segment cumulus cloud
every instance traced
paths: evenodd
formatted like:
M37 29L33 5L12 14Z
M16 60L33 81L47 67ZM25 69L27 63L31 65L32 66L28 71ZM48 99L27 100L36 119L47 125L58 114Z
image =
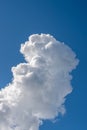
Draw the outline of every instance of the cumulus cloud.
M28 41L27 41L23 44L21 44L21 48L20 51L23 55L26 61L25 63L21 63L14 67L12 67L12 71L13 75L12 82L10 83L0 91L0 130L38 130L40 125L44 122L42 121L48 119L50 120L53 119L60 114L64 114L65 112L64 102L67 95L72 92L71 80L72 78L71 73L73 69L75 69L78 63L78 59L76 57L75 53L65 44L58 41L52 36L48 34L35 34L30 36Z

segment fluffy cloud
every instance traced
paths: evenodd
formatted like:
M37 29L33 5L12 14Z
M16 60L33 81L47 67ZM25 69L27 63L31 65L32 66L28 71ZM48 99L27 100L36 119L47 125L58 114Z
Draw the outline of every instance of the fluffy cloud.
M59 113L64 114L65 112L64 101L65 103L65 97L72 91L71 80L72 79L71 72L74 68L75 69L78 63L78 59L76 59L76 56L74 52L66 45L65 44L58 41L52 36L48 34L44 34L38 35L39 34L35 34L30 36L28 41L26 41L24 45L23 43L21 46L20 52L23 54L26 61L25 63L21 63L16 66L17 67L12 67L13 78L11 83L3 89L0 92L0 130L38 130L40 125L42 124L42 120L49 119L54 119Z

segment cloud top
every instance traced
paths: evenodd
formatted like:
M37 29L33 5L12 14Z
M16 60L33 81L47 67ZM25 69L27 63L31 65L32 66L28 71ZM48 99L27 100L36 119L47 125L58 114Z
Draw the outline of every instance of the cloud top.
M48 34L35 34L30 36L28 41L27 41L23 44L21 44L21 48L20 51L23 55L26 61L25 63L21 63L14 67L12 67L13 78L11 83L4 88L0 91L0 130L38 130L40 125L42 124L42 120L51 119L53 119L60 114L64 114L65 112L64 101L65 103L65 97L72 91L71 80L72 78L71 73L73 69L75 69L78 63L78 59L76 59L76 56L72 49L65 44L58 41L52 36Z

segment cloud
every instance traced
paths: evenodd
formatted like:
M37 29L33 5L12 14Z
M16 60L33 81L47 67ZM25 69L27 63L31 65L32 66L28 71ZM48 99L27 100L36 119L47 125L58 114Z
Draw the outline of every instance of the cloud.
M53 119L60 114L64 114L65 112L65 108L64 104L66 96L70 93L72 92L71 80L72 78L71 73L73 69L75 69L78 63L78 59L76 59L76 56L74 52L66 45L65 44L58 41L52 36L48 34L44 34L38 35L39 34L35 34L30 36L28 41L21 45L21 47L20 51L23 55L26 61L25 63L21 63L14 67L12 67L12 71L13 75L12 82L10 83L4 88L0 91L0 130L38 130L40 125L44 122L41 121L48 119L50 120Z

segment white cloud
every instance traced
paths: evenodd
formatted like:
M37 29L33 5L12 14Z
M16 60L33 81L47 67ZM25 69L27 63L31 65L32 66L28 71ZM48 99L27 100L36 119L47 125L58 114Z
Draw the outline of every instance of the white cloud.
M70 82L72 78L71 74L69 73L75 68L78 63L78 59L76 59L76 56L74 52L66 45L65 44L58 41L52 36L48 34L44 34L38 35L39 34L35 34L30 36L28 41L21 45L21 47L20 52L24 55L25 59L28 62L18 64L16 67L12 67L13 79L11 83L3 89L0 92L0 130L37 130L39 129L39 125L42 124L42 120L49 119L54 119L59 113L63 114L65 113L65 109L64 104L66 95L70 93L71 93L72 89L71 83Z

